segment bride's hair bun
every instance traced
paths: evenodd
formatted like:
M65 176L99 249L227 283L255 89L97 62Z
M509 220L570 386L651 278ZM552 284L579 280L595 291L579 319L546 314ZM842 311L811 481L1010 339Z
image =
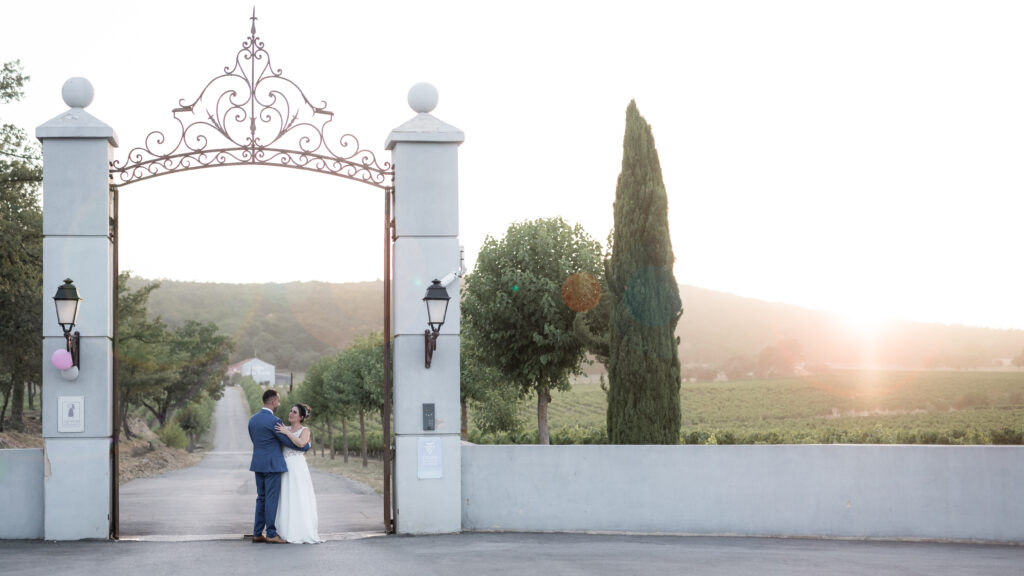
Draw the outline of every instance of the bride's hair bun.
M293 406L293 409L297 409L300 418L300 422L304 421L310 417L312 413L312 411L308 404L298 403Z

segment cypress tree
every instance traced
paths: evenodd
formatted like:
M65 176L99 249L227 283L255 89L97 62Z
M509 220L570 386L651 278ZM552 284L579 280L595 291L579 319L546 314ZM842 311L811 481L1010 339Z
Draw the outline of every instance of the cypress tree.
M622 444L678 444L681 420L680 397L680 367L675 329L682 312L679 290L672 269L674 262L667 216L667 197L651 127L639 113L634 100L627 107L621 172L617 181L611 254L606 266L608 288L610 292L607 431L611 442Z

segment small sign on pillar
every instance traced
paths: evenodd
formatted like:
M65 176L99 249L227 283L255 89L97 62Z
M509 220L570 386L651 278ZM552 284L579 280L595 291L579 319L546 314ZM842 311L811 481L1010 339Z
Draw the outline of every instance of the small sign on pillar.
M84 432L84 396L60 396L58 399L58 432L65 433Z
M440 437L419 437L417 440L417 479L433 479L442 478L443 474L442 441Z

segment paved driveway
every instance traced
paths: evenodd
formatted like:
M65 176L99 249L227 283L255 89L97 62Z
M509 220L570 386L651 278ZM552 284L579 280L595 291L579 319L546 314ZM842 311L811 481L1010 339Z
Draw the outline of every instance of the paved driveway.
M167 473L157 477L135 480L120 486L120 534L123 539L171 540L239 538L252 530L256 493L254 475L248 470L252 447L247 433L248 407L240 387L227 387L223 398L218 402L215 415L216 427L213 450L196 466ZM383 532L383 499L366 485L335 475L312 470L312 474L318 505L320 534L326 539L341 539L363 534Z

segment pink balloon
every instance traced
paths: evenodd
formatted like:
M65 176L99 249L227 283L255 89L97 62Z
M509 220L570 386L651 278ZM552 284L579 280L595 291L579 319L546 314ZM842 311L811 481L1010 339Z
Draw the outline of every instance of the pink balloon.
M64 349L58 349L52 354L51 359L53 365L58 369L63 371L69 369L73 364L73 359L71 353Z

